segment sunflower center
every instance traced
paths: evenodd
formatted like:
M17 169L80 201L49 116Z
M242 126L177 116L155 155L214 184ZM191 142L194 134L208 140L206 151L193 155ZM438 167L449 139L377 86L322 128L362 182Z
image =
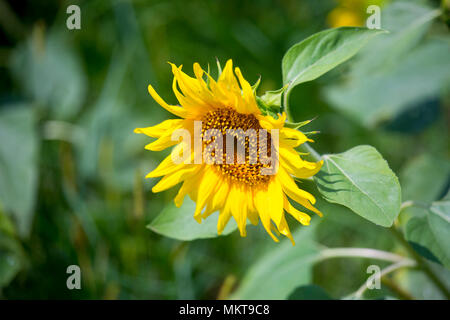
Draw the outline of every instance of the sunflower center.
M230 108L221 108L209 112L202 118L202 132L203 150L207 157L215 157L222 158L221 164L216 162L213 164L222 174L228 176L230 179L242 182L252 186L263 183L267 183L270 179L270 175L266 174L262 174L262 168L268 168L272 165L266 161L262 161L261 153L268 156L269 158L271 154L271 147L270 134L261 139L260 134L261 127L257 118L252 114L241 114ZM221 137L222 141L220 154L217 149L217 136ZM208 149L215 142L215 148L211 150Z

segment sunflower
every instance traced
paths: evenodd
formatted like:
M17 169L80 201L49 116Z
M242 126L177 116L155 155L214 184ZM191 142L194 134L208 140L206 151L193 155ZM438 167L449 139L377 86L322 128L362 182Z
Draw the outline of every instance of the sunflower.
M197 204L193 216L199 223L215 212L219 212L217 230L220 235L232 216L235 220L242 237L246 236L247 219L256 226L260 219L263 226L274 241L278 242L276 235L283 234L294 243L285 215L285 210L304 226L310 223L310 215L293 208L292 200L321 216L320 212L313 206L315 202L314 196L298 187L294 178L304 179L314 175L321 169L322 161L316 163L303 160L294 148L308 141L313 141L299 131L285 127L286 117L285 112L276 114L264 112L259 108L253 88L244 78L239 68L233 69L232 61L228 60L223 70L216 81L196 63L193 66L195 77L189 76L182 71L182 66L171 65L174 76L173 91L180 105L168 105L149 84L148 91L157 103L179 118L166 120L154 126L135 129L135 133L142 133L158 139L144 147L152 151L159 151L174 146L170 155L163 160L146 178L163 177L152 189L153 193L160 192L182 183L174 200L176 207L182 206L184 197L188 195ZM226 153L219 155L213 147L208 155L228 161L190 161L198 158L199 153L204 155L215 139L204 139L207 130L223 133L231 129L253 130L258 133L268 132L268 138L255 141L246 136L242 139L237 138L236 144L242 144L245 154L244 161L237 162L235 154L231 161ZM276 170L272 170L272 174L263 174L261 170L275 164L262 161L260 154L262 149L270 156L276 155ZM256 146L258 153L256 159L250 160L249 153L251 145ZM203 139L199 147L195 148L194 135L200 131ZM190 133L191 139L174 139L179 131ZM189 150L183 161L173 161L187 150ZM272 135L278 133L278 143L272 143ZM194 150L187 149L194 142Z

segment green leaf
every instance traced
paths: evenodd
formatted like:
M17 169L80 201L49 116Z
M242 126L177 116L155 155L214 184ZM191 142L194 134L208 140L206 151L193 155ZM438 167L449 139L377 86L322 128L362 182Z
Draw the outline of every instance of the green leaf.
M257 105L260 110L263 114L264 115L271 115L273 118L278 119L278 113L282 112L281 111L281 108L276 106L268 106L260 97L256 96L256 99Z
M426 216L423 217L419 216L414 216L409 219L406 225L406 232L405 236L408 241L417 253L429 260L434 262L441 263L439 258L436 256L438 255L442 256L441 250L437 244L432 233L428 224L428 220Z
M24 263L24 259L21 248L18 241L0 231L0 289L6 286L13 280L16 275L21 269Z
M75 115L81 107L87 91L86 80L80 60L70 43L70 38L65 31L61 32L52 31L44 35L45 30L37 28L36 32L36 36L29 39L28 41L17 47L13 53L11 60L11 66L12 72L22 86L26 94L36 102L51 109L53 117L61 119L69 118Z
M402 201L411 200L430 202L437 200L445 189L450 176L450 163L442 158L427 153L419 156L411 160L402 170L399 177L402 187Z
M434 202L428 211L426 216L418 217L412 217L408 222L406 226L406 238L421 255L430 260L439 262L448 268L450 268L450 247L447 245L450 238L450 201L441 201L439 202Z
M398 272L393 274L393 279L395 283L398 283L400 288L410 293L416 300L447 300L443 294L423 271L419 269L408 269L408 272ZM450 270L439 264L425 261L428 266L439 279L442 284L449 288L450 288Z
M323 156L324 164L321 170L314 178L320 192L327 201L340 204L349 208L362 217L378 225L386 227L390 227L393 223L399 212L401 203L401 189L397 177L377 150L370 146L357 146L343 153L326 155Z
M450 188L441 200L442 201L450 201Z
M401 1L399 2L394 2L384 8L381 15L381 22L384 29L389 31L388 35L373 40L363 49L353 63L351 72L353 76L360 76L365 77L369 74L383 73L390 69L402 60L422 39L430 27L432 20L440 15L440 10L412 1Z
M307 125L312 122L316 118L308 120L307 120L300 122L294 122L286 121L285 123L285 127L291 128L296 130L306 125Z
M439 202L434 202L430 209L430 213L428 216L428 221L432 232L437 243L442 249L444 255L442 258L446 267L450 268L450 248L449 244L450 234L450 201L441 201Z
M288 300L332 300L332 299L324 289L319 286L315 285L305 285L297 288L289 295Z
M259 77L255 84L253 86L252 84L252 89L255 95L256 95L256 92L259 87L261 80L261 76L259 76Z
M0 139L2 142L0 145L0 201L3 206L5 212L10 213L17 226L20 236L26 236L30 229L33 216L37 185L37 178L38 168L37 164L38 150L38 145L35 114L32 109L24 105L12 105L0 111Z
M343 113L368 127L373 127L384 121L391 119L422 101L440 94L443 88L449 84L449 78L448 66L450 62L450 55L447 54L450 49L449 41L445 38L437 38L428 40L418 44L428 29L433 19L439 16L439 10L422 6L411 1L392 4L381 13L383 27L390 31L388 35L375 39L362 50L352 65L350 73L345 80L340 82L325 89L325 96L331 105Z
M283 243L278 246L258 260L249 269L245 275L240 285L231 298L234 299L286 299L289 295L296 287L310 283L312 279L312 272L311 268L319 254L319 250L311 238L314 231L314 227L310 226L305 228L301 228L293 234L296 242L294 247L286 238Z
M0 288L1 288L9 284L16 275L20 270L21 266L20 267L20 262L17 256L12 253L13 252L4 251L0 248Z
M287 88L287 84L285 86L277 90L273 91L266 91L264 95L260 97L267 107L274 109L280 109L282 101L282 96L284 92Z
M444 89L449 87L450 78L448 68L444 67L450 65L450 55L446 54L450 51L450 43L443 41L431 40L413 50L399 62L383 73L372 74L348 79L345 83L327 88L325 94L331 105L367 127L373 127L384 121L391 119L403 111L413 107L418 103L439 95Z
M162 235L179 240L185 241L189 241L197 239L213 238L218 236L217 229L218 213L214 213L200 224L193 218L193 216L195 209L195 203L187 197L185 197L182 207L178 208L172 203L167 204L160 214L147 226L151 230ZM236 222L231 218L221 235L227 235L234 231L237 227Z
M298 84L316 79L325 73L354 56L372 37L387 32L383 30L373 30L365 28L353 27L343 27L339 28L326 30L315 34L291 47L286 53L282 61L283 84L289 84L288 92Z

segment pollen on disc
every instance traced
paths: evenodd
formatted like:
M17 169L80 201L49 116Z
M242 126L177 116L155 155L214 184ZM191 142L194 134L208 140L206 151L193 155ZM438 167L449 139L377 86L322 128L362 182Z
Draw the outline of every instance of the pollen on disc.
M258 119L252 114L242 114L237 112L231 108L219 108L207 113L202 119L202 128L203 150L209 145L214 142L214 133L211 139L203 139L207 130L213 133L220 132L223 138L222 145L222 164L217 163L213 164L222 174L227 176L232 180L239 181L251 186L262 184L266 184L270 179L270 175L261 175L261 169L265 167L270 167L270 163L266 164L261 163L260 154L269 150L266 156L270 157L270 135L263 141L259 141L259 133L262 128L259 123ZM235 144L233 155L234 159L230 159L230 154L227 154L226 137L233 130L237 131L239 129L247 133L250 128L256 135L256 140L246 135L235 134L233 140ZM244 162L238 160L239 155L246 159ZM207 153L207 157L216 155L213 151L211 154ZM244 150L244 153L239 154L238 150Z

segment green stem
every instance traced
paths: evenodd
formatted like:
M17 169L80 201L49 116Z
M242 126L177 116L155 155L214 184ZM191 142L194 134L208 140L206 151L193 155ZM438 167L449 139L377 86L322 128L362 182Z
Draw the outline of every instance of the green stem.
M289 103L290 90L291 89L287 88L283 96L284 100L283 101L284 110L286 114L287 120L287 121L292 122L294 122L294 120L290 112Z
M429 209L429 204L425 203L427 202L413 200L409 200L404 202L401 204L400 212L404 209L408 208L409 207L413 207L413 206L425 209Z
M325 248L327 249L322 249L318 257L316 258L315 263L317 263L328 259L335 258L366 258L392 262L392 264L386 268L382 270L380 276L382 277L400 268L407 267L414 267L417 263L413 260L390 252L369 248ZM359 299L367 288L366 283L357 290L343 299ZM410 298L411 294L407 297Z
M396 263L402 262L415 263L412 260L402 256L385 251L375 249L367 248L347 248L330 248L322 249L317 259L317 263L318 262L328 259L335 258L349 258L353 257L358 258L366 258L379 260L391 262Z
M394 226L389 229L393 234L396 238L408 252L417 263L417 264L428 277L442 293L446 298L446 299L450 299L450 292L435 273L429 266L426 262L412 247L404 238L401 232Z
M400 287L394 282L390 279L386 277L382 277L381 279L381 283L386 286L401 299L406 300L415 300L415 299L411 294Z
M412 267L416 266L416 262L412 260L405 258L404 257L403 261L400 261L393 264L381 270L380 275L379 273L380 279L388 274L393 272L401 268L408 267ZM352 294L343 299L361 299L361 298L366 290L368 289L367 282L366 282L355 292ZM370 276L373 277L375 276Z

